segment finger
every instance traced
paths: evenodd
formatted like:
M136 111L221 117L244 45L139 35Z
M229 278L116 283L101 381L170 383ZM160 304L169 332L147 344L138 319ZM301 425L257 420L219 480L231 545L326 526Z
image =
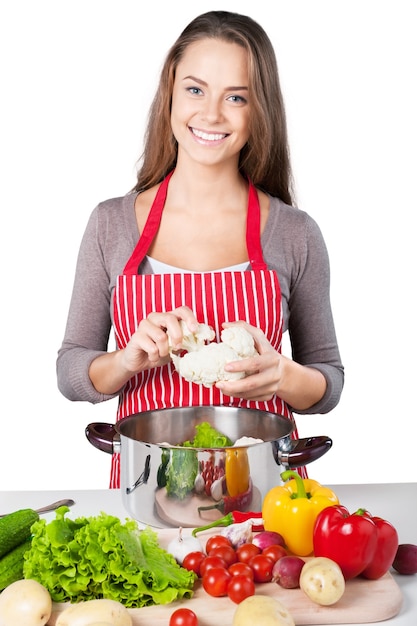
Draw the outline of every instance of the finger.
M157 360L161 356L166 356L169 351L168 338L164 327L159 327L152 323L148 319L141 322L138 329L132 338L134 341L136 346L148 354L150 360L153 361Z
M187 326L189 330L193 333L197 331L199 326L199 323L193 311L187 306L183 306L176 308L173 312L176 317L184 322Z

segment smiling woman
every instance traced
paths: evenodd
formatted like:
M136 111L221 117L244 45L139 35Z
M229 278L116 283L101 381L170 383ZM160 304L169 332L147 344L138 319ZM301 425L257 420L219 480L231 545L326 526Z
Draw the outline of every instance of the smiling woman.
M100 203L91 215L81 245L65 335L57 360L58 386L67 399L98 403L118 396L117 420L147 410L179 406L222 405L260 409L278 414L293 422L292 437L298 438L293 413L327 413L336 406L342 393L344 374L335 333L329 293L329 259L320 228L308 214L294 206L285 114L274 49L263 28L253 18L226 11L209 11L190 22L168 52L151 109L135 188L124 196ZM201 322L211 327L218 342L223 329L241 325L253 336L257 354L226 364L225 371L246 375L229 377L234 380L218 380L209 388L185 380L174 368L171 353L182 349L184 325L193 334ZM120 487L119 455L114 453L110 486ZM288 330L291 339L292 357L282 355L282 334ZM118 349L109 351L109 333L113 325Z

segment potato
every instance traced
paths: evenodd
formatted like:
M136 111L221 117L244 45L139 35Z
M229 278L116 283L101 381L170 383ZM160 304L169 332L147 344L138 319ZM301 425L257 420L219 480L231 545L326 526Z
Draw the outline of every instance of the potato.
M44 626L48 621L51 615L52 609L52 602L51 597L47 589L37 581L30 579L22 579L11 584L2 591L0 595L0 626L15 626L19 625L32 626Z
M65 609L58 617L56 622L56 626L90 626L95 623L111 624L111 626L132 626L132 618L126 607L120 603L116 601L108 599L94 599L72 605Z
M345 580L340 567L336 562L326 557L315 557L305 563L301 571L300 578L300 587L309 598L317 604L326 606L334 604L341 598L345 590Z
M275 598L262 595L256 595L245 598L237 607L233 617L232 626L257 626L262 624L262 626L295 626L294 619L285 606Z

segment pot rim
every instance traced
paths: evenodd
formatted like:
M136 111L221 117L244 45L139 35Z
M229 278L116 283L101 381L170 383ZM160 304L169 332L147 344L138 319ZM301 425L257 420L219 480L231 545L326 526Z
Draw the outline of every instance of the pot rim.
M173 420L177 415L184 415L184 417L191 415L195 418L197 423L201 423L205 421L209 421L216 413L220 412L226 415L239 417L239 413L258 419L268 419L277 424L285 430L280 436L272 436L257 442L245 443L237 446L233 445L209 449L214 450L223 450L232 447L237 448L263 444L282 440L291 436L295 428L295 424L288 418L283 415L260 409L243 407L216 405L195 405L197 406L175 407L169 407L145 411L127 416L117 421L114 425L114 429L120 437L125 437L130 440L136 441L150 445L155 445L162 448L182 448L181 442L177 444L173 444L165 441L157 442L131 436L130 434L125 432L131 424L142 420L146 421L172 413ZM205 450L206 448L191 447L190 445L189 449L194 450Z

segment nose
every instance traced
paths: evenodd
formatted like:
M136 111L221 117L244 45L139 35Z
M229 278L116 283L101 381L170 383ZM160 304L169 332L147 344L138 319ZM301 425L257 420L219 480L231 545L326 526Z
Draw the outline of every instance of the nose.
M201 113L202 119L212 124L220 121L223 116L221 103L219 99L214 97L205 98L203 107Z

